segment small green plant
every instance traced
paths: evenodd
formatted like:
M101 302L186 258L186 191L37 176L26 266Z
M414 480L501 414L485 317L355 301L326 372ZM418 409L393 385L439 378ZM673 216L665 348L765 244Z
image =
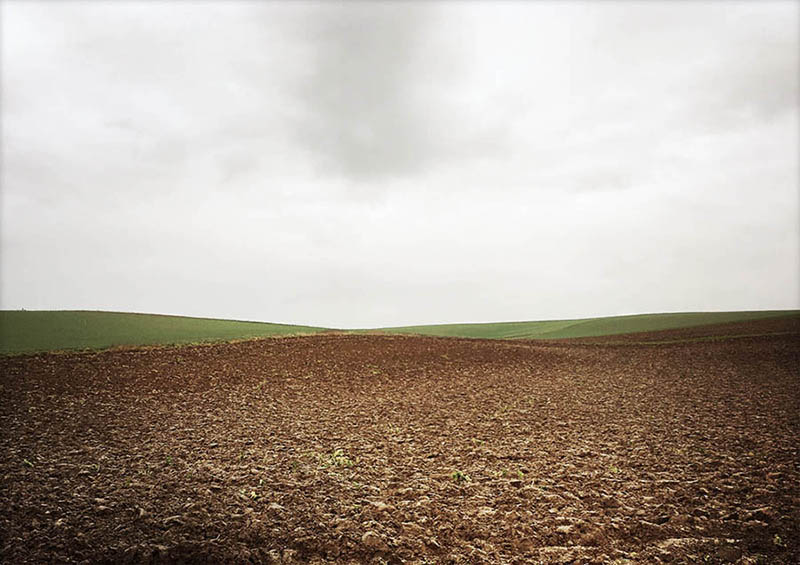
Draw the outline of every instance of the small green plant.
M773 538L773 543L775 546L782 547L786 547L786 544L784 540L777 534L775 534Z
M619 474L621 471L621 469L616 466L614 466L612 465L609 469L610 472L614 474Z
M332 467L353 467L355 463L347 456L341 448L337 448L329 455L320 457L323 468Z
M33 467L34 465L32 462L27 459L23 459L23 463L27 466L29 467Z
M493 472L493 476L496 478L502 478L515 477L521 480L525 478L525 473L520 469L513 472L508 470L498 470Z
M460 484L471 481L469 475L459 470L457 470L452 473L451 477L453 481Z
M173 464L173 460L171 456L167 454L166 458L165 463L166 461L166 465L170 466Z
M355 464L350 458L345 455L342 449L335 449L331 457L333 463L337 466L351 467Z

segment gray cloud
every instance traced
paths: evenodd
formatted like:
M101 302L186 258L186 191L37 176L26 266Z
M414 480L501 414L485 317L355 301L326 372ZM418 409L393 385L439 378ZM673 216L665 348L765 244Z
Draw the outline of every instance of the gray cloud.
M609 78L635 72L641 80L637 89L646 92L649 101L672 109L671 120L677 118L715 129L737 127L744 121L767 119L797 109L800 97L798 89L798 71L800 64L797 23L800 19L800 4L785 1L765 2L757 4L750 2L708 2L661 4L628 3L594 6L591 47L597 51L598 66L595 72L606 73ZM621 85L607 80L606 89L619 90ZM678 117L674 112L686 112Z
M425 34L429 32L431 10L422 4L356 3L332 6L318 10L300 31L307 37L312 51L310 68L299 89L299 96L306 106L297 135L322 167L358 180L370 180L422 171L438 155L435 108L425 108L425 100L416 99L414 85L421 78L416 71L426 55L422 49Z
M190 314L341 326L570 317L650 311L799 307L800 261L797 2L394 3L106 2L22 2L2 1L1 34L0 307L95 308Z
M297 87L297 95L304 105L295 134L309 151L320 170L361 182L416 176L449 160L495 154L505 146L506 124L495 122L479 124L485 116L475 115L476 108L454 106L452 102L464 93L457 92L466 86L458 72L468 68L468 62L459 59L456 46L438 41L435 33L448 25L448 12L440 6L414 2L355 2L321 7L312 11L296 32L308 44L310 66Z

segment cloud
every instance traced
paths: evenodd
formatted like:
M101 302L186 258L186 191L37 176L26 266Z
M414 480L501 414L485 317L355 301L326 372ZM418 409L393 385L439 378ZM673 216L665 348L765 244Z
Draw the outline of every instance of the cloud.
M689 85L695 92L697 102L691 116L707 126L735 127L742 123L775 119L800 108L800 46L797 29L786 25L787 21L800 22L800 3L787 2L770 11L754 10L748 6L729 14L724 23L731 36L726 49L715 51L703 57L703 64L694 83Z
M0 172L0 302L5 307L141 310L340 326L572 317L649 311L797 307L800 271L798 54L797 3L713 2L271 3L237 2L5 2L2 6L2 168Z
M800 65L800 49L797 23L800 18L800 6L797 2L765 1L760 3L742 2L646 3L606 3L593 6L588 45L595 53L581 55L595 60L595 65L585 69L591 82L605 77L601 84L606 92L618 92L622 101L631 102L634 96L648 102L654 114L661 114L675 126L730 129L737 127L744 121L770 119L799 106L798 69Z
M415 94L414 84L420 79L416 70L425 56L422 50L425 35L429 30L431 10L420 4L354 3L314 9L301 32L311 52L307 75L298 88L298 94L304 105L304 113L298 126L297 136L323 171L331 171L355 180L369 180L421 172L438 154L435 114Z
M503 145L506 124L480 121L491 113L469 106L467 78L459 74L469 66L459 57L458 46L443 42L436 34L447 26L449 12L440 6L414 2L400 3L377 2L314 6L296 33L309 52L309 68L295 91L304 106L295 129L295 136L308 151L321 174L339 175L356 184L376 181L417 177L449 161L494 153Z

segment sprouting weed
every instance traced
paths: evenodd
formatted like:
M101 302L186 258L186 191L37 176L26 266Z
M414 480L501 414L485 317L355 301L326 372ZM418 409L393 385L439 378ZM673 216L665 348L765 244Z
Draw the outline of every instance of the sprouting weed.
M469 475L459 470L457 470L452 473L451 477L455 483L462 483L471 481Z
M321 463L323 468L332 467L353 467L355 463L346 455L344 453L343 449L337 447L330 455L324 456L320 456Z

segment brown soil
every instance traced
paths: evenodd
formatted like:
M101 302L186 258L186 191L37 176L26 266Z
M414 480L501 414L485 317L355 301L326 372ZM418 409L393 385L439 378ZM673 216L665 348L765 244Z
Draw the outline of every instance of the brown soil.
M320 563L655 563L796 563L800 558L800 334L790 334L661 345L618 345L487 341L403 336L322 335L207 346L0 358L0 561L11 563L57 562L160 563L185 562Z

